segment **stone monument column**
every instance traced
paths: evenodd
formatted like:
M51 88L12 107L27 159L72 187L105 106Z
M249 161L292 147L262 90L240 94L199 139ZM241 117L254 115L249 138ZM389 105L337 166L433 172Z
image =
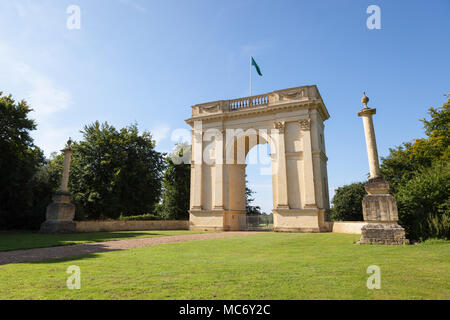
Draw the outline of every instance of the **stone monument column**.
M362 204L363 210L364 221L369 222L361 228L362 234L359 244L364 244L368 243L377 244L386 244L395 245L409 243L405 236L405 231L398 223L398 213L395 198L389 192L389 184L382 178L379 163L375 134L372 117L376 113L376 109L367 107L369 99L364 93L362 100L364 107L358 114L363 120L370 171L370 177L368 181L365 185L365 189L368 194L364 196Z
M46 220L41 226L40 231L42 233L72 233L76 232L76 223L73 221L75 213L75 206L71 203L72 197L68 189L68 185L70 168L71 156L73 152L71 147L72 141L69 139L65 148L60 151L64 152L64 167L59 191L52 198L53 202L47 207Z

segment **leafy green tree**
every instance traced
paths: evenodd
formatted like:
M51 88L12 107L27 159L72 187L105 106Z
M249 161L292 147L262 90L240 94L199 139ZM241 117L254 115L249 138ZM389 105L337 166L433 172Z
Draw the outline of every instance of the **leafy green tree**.
M80 219L94 219L117 218L121 216L129 216L154 212L155 206L159 201L161 194L161 183L164 166L163 155L155 150L155 143L149 131L140 134L136 125L132 125L118 130L106 122L101 125L97 120L94 124L85 126L82 131L83 141L73 143L74 152L72 159L69 187L74 197L74 201L77 206L76 217ZM54 159L54 165L61 166L63 159L61 155Z
M186 143L176 144L174 152L170 156L166 158L167 164L167 168L164 174L163 185L163 193L162 202L157 213L164 219L177 220L182 220L189 219L190 187L191 167L190 162L191 146Z
M32 110L24 100L17 103L11 96L3 96L0 91L0 229L13 228L22 228L30 226L31 221L30 215L35 204L38 200L33 193L33 178L40 166L44 164L44 159L42 151L34 145L30 132L36 129L36 125L34 121L28 117ZM39 221L43 219L45 212L36 219Z
M447 162L439 162L428 168L423 168L411 179L400 185L396 196L399 213L399 223L404 226L409 239L412 240L422 240L435 237L440 238L450 239L450 199L449 195L450 181L450 164Z
M448 162L450 159L450 136L449 132L450 118L450 99L440 107L429 109L428 113L431 118L430 120L422 119L425 131L428 137L423 139L415 139L414 142L409 142L390 150L389 154L386 158L382 158L381 170L384 178L390 183L392 193L396 194L400 185L413 178L418 171L422 168L431 167L435 161L441 161Z
M450 121L450 98L443 106L436 108L430 108L428 112L430 120L422 119L427 137L422 139L417 139L391 150L389 155L382 159L381 169L384 177L390 184L392 193L397 198L399 213L399 222L405 228L407 237L413 240L424 239L434 237L448 238L448 224L450 219L449 206L450 190L448 177L450 154L450 135L449 131Z
M330 211L330 217L332 221L363 221L362 204L363 197L366 195L363 182L354 183L340 187L335 190L335 194L332 200L333 206Z

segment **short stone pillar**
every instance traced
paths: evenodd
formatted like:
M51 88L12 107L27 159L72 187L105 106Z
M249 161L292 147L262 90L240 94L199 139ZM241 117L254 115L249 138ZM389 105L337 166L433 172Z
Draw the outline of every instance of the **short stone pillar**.
M398 212L395 198L389 192L389 185L383 178L380 171L377 148L372 116L376 113L376 109L367 107L369 99L364 93L362 100L364 107L357 115L363 118L363 122L370 170L370 177L368 181L365 185L365 189L368 194L364 196L362 204L363 210L364 221L369 222L361 228L361 238L358 244L382 244L395 245L404 244L409 242L405 237L405 231L398 223Z
M46 221L41 226L40 233L72 233L76 232L76 224L73 220L75 215L75 205L71 204L72 197L68 189L68 185L70 168L71 156L73 152L71 145L72 142L70 138L66 146L63 150L65 156L63 173L61 181L60 189L53 197L53 202L47 207L46 216Z

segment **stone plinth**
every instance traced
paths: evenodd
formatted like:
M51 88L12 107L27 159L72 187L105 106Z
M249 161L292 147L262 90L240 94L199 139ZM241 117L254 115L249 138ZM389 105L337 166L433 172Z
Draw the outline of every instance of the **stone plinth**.
M367 224L361 228L361 238L358 244L374 244L395 245L399 245L408 244L409 242L405 237L405 230L401 226L396 223L377 223L373 222Z
M364 196L362 204L364 220L367 224L361 228L361 238L358 244L381 244L396 245L410 243L405 237L405 230L397 223L398 219L398 212L396 202L394 197L388 193L389 185L383 178L379 177L380 178L369 179L365 186L366 191L368 194Z
M76 232L76 224L73 220L75 213L75 205L71 204L72 197L70 193L64 192L58 192L53 197L53 202L47 207L46 216L46 220L41 226L40 233L72 233Z
M371 222L394 222L398 221L398 212L396 202L394 197L388 193L389 191L389 185L383 178L379 177L379 178L370 179L365 185L365 189L368 194L364 196L362 205L363 207L363 213L364 221Z

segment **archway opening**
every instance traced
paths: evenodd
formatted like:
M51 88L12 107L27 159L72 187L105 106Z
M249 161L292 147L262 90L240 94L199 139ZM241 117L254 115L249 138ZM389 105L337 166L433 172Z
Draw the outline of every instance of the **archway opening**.
M253 231L271 231L273 227L273 193L272 170L272 159L270 147L268 143L259 143L252 147L248 152L246 158L245 180L246 192L246 230Z

